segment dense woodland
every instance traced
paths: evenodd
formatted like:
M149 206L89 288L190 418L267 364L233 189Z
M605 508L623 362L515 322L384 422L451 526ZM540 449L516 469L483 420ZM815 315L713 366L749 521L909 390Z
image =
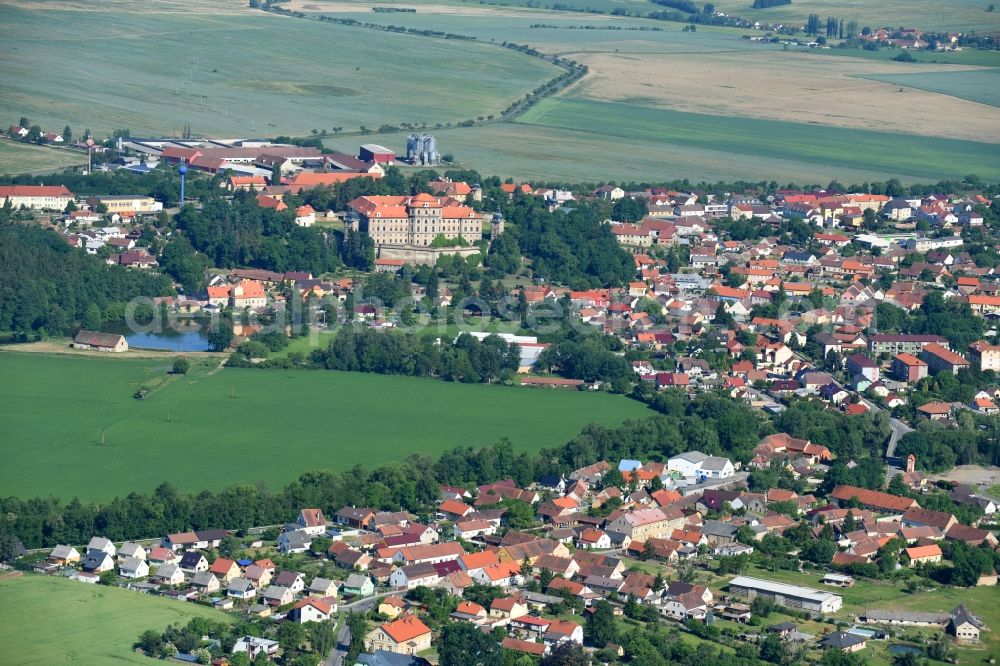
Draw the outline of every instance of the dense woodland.
M0 331L11 332L24 339L42 334L62 336L79 323L93 318L96 307L98 319L123 319L127 302L136 297L151 297L174 293L169 278L163 275L130 270L119 266L109 266L101 259L71 247L54 233L29 224L22 224L12 220L9 210L0 210Z

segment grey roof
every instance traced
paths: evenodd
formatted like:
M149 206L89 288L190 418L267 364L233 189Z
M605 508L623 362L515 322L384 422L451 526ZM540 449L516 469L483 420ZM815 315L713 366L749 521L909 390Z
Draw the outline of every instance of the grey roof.
M781 583L745 576L737 576L729 581L730 588L745 588L765 591L780 594L788 598L805 599L818 603L822 603L831 598L840 596L834 594L800 586Z
M192 585L202 587L207 587L215 577L213 573L205 571L207 572L200 572L195 575L192 580Z
M132 556L138 556L138 553L141 553L144 559L146 552L144 547L139 544L132 542L127 542L122 544L122 546L117 551L119 555Z
M304 546L312 543L314 537L302 530L295 530L295 531L283 533L284 538L284 542L290 545L302 545Z
M52 557L61 559L65 559L71 555L75 549L74 547L67 545L58 545L51 551L50 556Z
M708 535L730 537L734 536L738 530L738 527L728 522L716 520L705 520L702 529L702 533Z
M158 568L156 573L154 577L167 579L172 578L175 573L180 568L175 564L164 564Z
M773 633L776 632L782 632L791 631L795 630L796 626L795 623L787 622L780 623L768 626L766 630Z
M82 565L83 569L94 569L106 563L106 561L111 559L110 555L102 551L90 551L83 560Z
M137 557L130 556L125 558L122 562L120 566L121 570L127 570L132 571L136 570L139 566L145 562L145 560Z
M977 629L981 629L984 625L983 621L966 608L965 604L961 604L951 611L951 620L954 626L958 626L967 623L974 625Z
M287 587L278 585L272 585L261 591L260 594L263 598L279 600L287 594L290 594L290 590Z
M949 618L948 614L929 612L903 611L898 611L883 609L870 609L865 612L865 619L869 622L906 622L936 624L945 624Z
M821 643L826 647L832 647L842 649L865 643L866 639L864 637L853 634L842 632L835 632L826 637Z
M345 583L345 587L352 588L361 588L366 582L370 583L371 581L369 577L361 574L351 574L347 579Z
M694 463L704 462L709 456L699 451L691 451L676 455L671 459L682 459Z
M731 464L730 460L724 457L708 456L702 462L702 469L713 470L723 470L727 464Z
M113 544L108 539L100 537L93 537L90 541L88 545L88 550L105 550L109 545L112 546L112 550L114 550Z
M334 581L324 578L318 577L313 579L308 588L309 591L323 592L325 593Z
M521 597L532 603L543 604L557 604L563 601L562 597L544 594L536 592L525 591L520 593Z
M252 588L253 586L250 580L240 577L242 578L236 578L230 581L228 585L228 590L233 591L244 592L247 590Z

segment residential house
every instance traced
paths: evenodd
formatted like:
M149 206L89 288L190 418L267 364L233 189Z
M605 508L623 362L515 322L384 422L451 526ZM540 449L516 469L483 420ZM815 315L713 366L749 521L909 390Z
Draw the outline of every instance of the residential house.
M149 564L143 559L132 556L127 556L121 563L119 567L119 576L133 579L146 577L149 573Z
M362 574L355 573L348 576L343 585L342 589L345 595L360 596L371 596L374 592L374 585L370 577Z
M910 566L923 563L937 563L941 561L943 554L940 548L937 544L928 544L930 545L916 546L905 548L904 551L910 561Z
M195 573L192 579L191 585L203 593L208 594L212 594L219 591L221 587L219 579L215 575L207 571Z
M271 585L258 592L258 596L262 599L263 602L273 606L281 606L293 602L294 596L289 588L279 585Z
M156 573L151 576L152 579L162 584L169 585L179 585L185 581L185 577L184 573L176 564L168 563L161 566L157 569Z
M416 615L406 615L391 622L384 624L368 633L364 640L366 651L384 650L398 654L413 655L431 648L431 630Z
M309 597L299 601L294 605L290 615L294 621L303 624L314 622L324 622L329 620L336 607L325 600L313 597Z
M215 560L209 569L209 572L218 577L222 582L227 583L235 578L239 577L243 574L240 568L234 560L220 557Z
M233 654L243 652L247 653L251 661L255 660L259 654L264 654L270 657L277 654L279 647L278 641L251 636L245 636L236 641L232 650Z
M948 632L952 634L958 643L978 643L980 639L980 632L985 626L981 619L972 613L963 603L951 611L948 626Z
M334 597L337 593L337 585L336 581L320 577L316 577L312 581L306 591L311 595L317 596L323 598Z
M188 551L182 555L179 565L182 570L188 573L195 573L208 571L209 567L208 561L200 552L194 551Z
M82 561L82 569L86 572L97 574L114 569L114 558L105 551L97 550L89 550Z
M313 536L323 535L326 531L326 520L321 509L315 508L309 508L301 510L296 522L302 527L302 530Z
M52 563L65 566L74 564L80 561L81 557L80 553L74 547L66 545L57 545L50 553L47 560Z

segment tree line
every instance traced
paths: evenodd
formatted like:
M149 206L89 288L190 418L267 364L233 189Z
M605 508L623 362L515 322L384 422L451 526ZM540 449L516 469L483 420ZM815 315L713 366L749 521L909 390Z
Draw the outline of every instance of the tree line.
M325 350L315 350L310 360L327 370L353 371L388 374L434 377L467 383L492 382L508 378L517 371L520 357L519 347L515 344L509 344L497 336L490 336L481 341L468 334L459 335L453 346L447 342L439 343L434 339L395 331L378 332L366 327L347 326L340 329Z

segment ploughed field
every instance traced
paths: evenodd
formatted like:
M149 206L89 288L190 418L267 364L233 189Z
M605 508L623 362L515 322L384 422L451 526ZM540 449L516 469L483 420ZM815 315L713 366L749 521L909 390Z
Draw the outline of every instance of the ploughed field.
M0 423L5 424L0 439L0 493L28 497L52 495L66 499L104 500L133 491L150 491L165 480L183 490L220 489L233 484L263 482L276 489L309 469L345 470L357 465L372 467L420 452L434 457L456 446L488 446L507 436L517 452L562 445L592 421L610 426L652 414L644 405L624 397L598 393L450 383L441 380L327 371L226 369L210 374L215 365L196 361L188 375L170 376L171 358L139 359L62 356L0 352ZM150 391L143 401L132 397L141 387Z

